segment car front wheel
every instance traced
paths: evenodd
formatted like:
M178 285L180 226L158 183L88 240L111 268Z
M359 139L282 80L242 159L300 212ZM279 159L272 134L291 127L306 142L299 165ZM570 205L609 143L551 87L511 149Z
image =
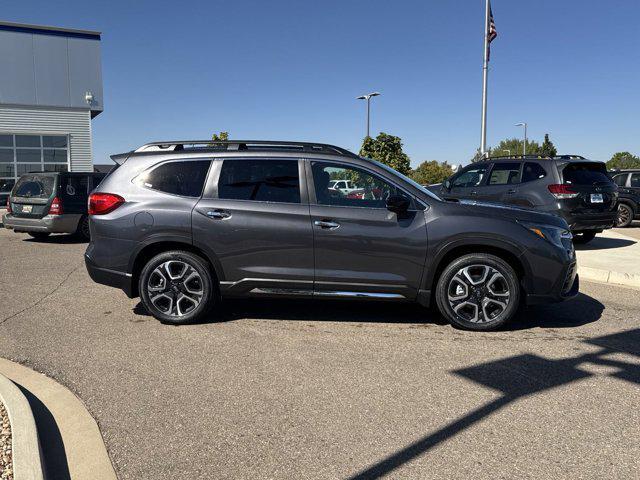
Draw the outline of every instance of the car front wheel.
M440 276L436 289L436 301L442 315L454 325L468 330L493 330L503 325L512 319L519 307L520 293L520 285L513 267L499 257L488 254L479 253L465 255L455 260L447 266Z
M176 324L185 324L195 322L202 319L210 310L214 301L214 285L211 273L207 264L201 257L186 251L170 251L154 256L144 267L139 278L139 291L142 302L148 312L163 323Z

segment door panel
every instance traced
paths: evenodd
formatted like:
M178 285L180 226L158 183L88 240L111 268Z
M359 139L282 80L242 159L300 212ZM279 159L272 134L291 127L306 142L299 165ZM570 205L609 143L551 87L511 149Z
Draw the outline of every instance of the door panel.
M315 280L314 290L317 295L332 292L362 292L396 294L409 298L414 298L419 288L426 255L427 241L425 215L423 210L414 209L399 216L383 207L389 195L407 195L394 185L372 173L351 165L334 162L312 161L311 166L311 185L316 203L310 206L314 235ZM349 178L360 188L342 197L327 189L331 177Z
M219 177L215 195L228 198L201 198L192 215L194 244L201 245L216 256L224 277L221 281L222 288L230 293L239 293L262 287L305 288L312 291L313 275L313 234L306 197L306 188L301 189L299 172L302 167L297 160L248 159L224 160L220 169L214 169Z

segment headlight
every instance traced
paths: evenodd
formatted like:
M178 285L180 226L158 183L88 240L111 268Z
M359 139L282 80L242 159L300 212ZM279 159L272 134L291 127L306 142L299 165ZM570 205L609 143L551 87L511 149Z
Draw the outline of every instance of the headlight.
M545 240L546 240L555 245L562 248L566 248L566 244L563 244L563 240L571 241L573 237L569 230L559 227L548 225L528 223L526 222L517 222L522 226L534 234Z

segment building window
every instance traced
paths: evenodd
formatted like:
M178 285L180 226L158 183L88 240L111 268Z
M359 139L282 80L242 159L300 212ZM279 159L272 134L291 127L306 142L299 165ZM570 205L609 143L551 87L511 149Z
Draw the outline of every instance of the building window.
M26 173L38 171L52 171L63 172L69 170L69 135L49 135L15 134L1 132L0 137L0 194L10 191L18 177Z

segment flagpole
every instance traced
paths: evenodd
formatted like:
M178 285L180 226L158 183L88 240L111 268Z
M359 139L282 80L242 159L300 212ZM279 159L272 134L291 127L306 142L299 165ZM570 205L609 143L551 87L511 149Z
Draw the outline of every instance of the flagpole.
M488 56L489 34L489 23L490 7L489 0L486 0L485 17L484 40L484 50L483 73L482 109L481 138L481 154L485 157L487 153L486 148L486 133L487 111L487 97L488 75L488 63L489 59Z

